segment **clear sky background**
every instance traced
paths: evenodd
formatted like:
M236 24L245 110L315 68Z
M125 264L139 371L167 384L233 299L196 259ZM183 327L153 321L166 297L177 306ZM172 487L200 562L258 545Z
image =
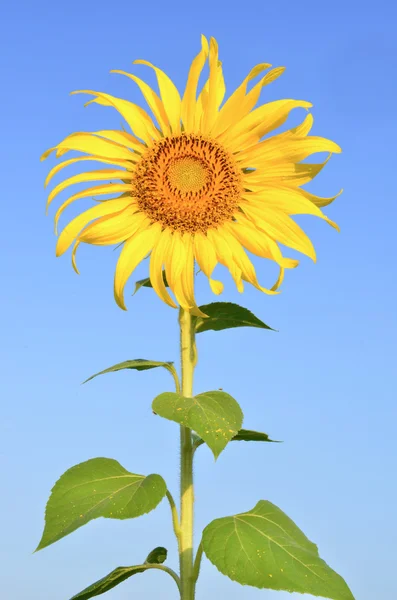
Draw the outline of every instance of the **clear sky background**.
M250 288L241 297L223 268L218 271L227 285L222 299L241 303L279 332L245 329L201 334L198 339L199 360L195 382L196 393L222 387L239 401L245 413L245 426L269 433L284 444L231 443L215 464L208 448L201 447L196 460L196 544L205 525L215 518L249 510L261 499L268 499L284 510L319 548L321 556L345 578L357 600L391 600L396 597L396 378L392 368L396 361L396 150L395 5L392 1L274 2L146 2L89 0L61 2L24 0L3 5L0 43L2 208L1 215L1 426L0 563L2 600L66 600L117 566L138 564L157 544L169 548L169 566L178 566L167 501L145 517L122 522L99 518L36 555L32 553L42 534L45 502L56 479L72 465L100 455L115 459L136 474L161 473L176 497L178 490L178 426L153 415L150 406L155 395L172 389L172 380L164 371L114 373L80 386L89 375L126 359L178 360L177 313L144 289L132 298L133 281L146 276L147 263L139 268L127 287L128 312L121 311L113 301L113 274L117 253L110 248L82 247L78 256L80 277L71 268L70 255L55 259L52 214L45 218L43 181L55 158L40 164L40 154L74 131L120 128L121 120L114 110L93 105L83 109L84 96L69 96L70 90L92 88L145 104L134 83L108 70L130 70L154 84L151 70L131 62L141 57L164 69L182 91L191 61L200 49L200 33L217 38L229 95L257 62L287 66L286 74L262 91L261 101L293 97L313 101L314 132L340 143L344 153L334 157L309 189L327 197L344 187L344 193L325 212L341 226L340 235L322 221L309 216L297 219L313 239L319 257L316 266L304 256L298 269L287 273L280 296L270 298ZM301 595L247 588L230 581L204 558L196 599L287 600ZM159 571L132 578L107 594L107 600L151 599L176 599L175 582ZM263 286L274 280L275 268L264 261L255 262ZM207 282L199 278L197 292L200 304L213 301ZM62 225L91 203L80 201L66 213ZM289 123L298 123L305 114L297 110Z

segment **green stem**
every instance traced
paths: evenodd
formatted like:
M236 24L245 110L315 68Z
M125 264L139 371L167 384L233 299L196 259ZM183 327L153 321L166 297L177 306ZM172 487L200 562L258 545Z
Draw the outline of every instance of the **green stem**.
M191 430L181 425L180 432L181 474L181 496L179 554L180 558L181 600L194 600L195 583L193 577L193 511L194 503L193 480L193 450ZM182 396L187 397L193 397L193 378L194 368L197 361L197 355L191 314L181 308L179 312L181 358L182 384Z
M180 580L179 576L170 568L164 565L160 564L149 563L145 563L137 566L137 569L141 568L148 569L156 569L161 570L167 573L173 578L175 582L178 587L179 591L181 591Z

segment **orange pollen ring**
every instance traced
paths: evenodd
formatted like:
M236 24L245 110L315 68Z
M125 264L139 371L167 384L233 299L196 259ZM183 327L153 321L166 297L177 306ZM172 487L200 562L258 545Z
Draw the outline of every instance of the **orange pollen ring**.
M198 134L182 134L157 140L147 151L137 165L132 183L133 195L139 207L151 220L176 231L194 233L199 231L206 232L209 228L218 226L231 219L237 210L243 189L242 182L242 173L233 160L233 156L215 141L204 138Z

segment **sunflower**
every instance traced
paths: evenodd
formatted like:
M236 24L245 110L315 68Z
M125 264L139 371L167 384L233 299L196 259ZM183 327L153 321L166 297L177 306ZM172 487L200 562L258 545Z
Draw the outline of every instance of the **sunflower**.
M74 184L93 181L102 182L70 196L55 213L55 229L63 211L76 200L87 197L118 194L114 198L102 200L72 220L59 235L55 255L62 255L73 243L72 260L74 269L78 272L75 260L76 249L82 243L97 245L122 244L115 272L114 295L118 306L125 310L124 290L127 281L139 263L150 254L149 273L151 284L160 298L173 308L179 305L193 314L200 315L194 292L194 263L207 276L212 291L218 295L223 291L223 284L211 277L218 262L228 269L239 291L243 291L243 280L267 294L275 294L283 279L285 269L296 267L299 261L282 256L279 243L315 259L315 251L309 238L290 216L304 213L320 217L338 229L320 210L338 197L322 198L300 188L318 174L334 152L341 152L340 147L328 139L308 135L314 120L309 112L299 126L276 135L267 136L285 122L293 108L309 109L312 105L307 101L288 99L270 102L254 109L262 88L280 76L285 69L265 63L255 66L224 104L225 86L216 40L203 37L201 50L191 64L183 97L165 73L147 61L134 61L152 68L156 74L160 96L137 76L120 70L112 71L126 76L136 83L143 95L157 123L140 106L102 92L83 90L72 92L92 95L90 102L116 109L133 132L110 130L73 133L42 155L45 160L54 150L59 158L71 150L86 154L60 162L48 175L45 185L63 168L81 161L96 161L110 167L74 175L56 185L49 195L47 207L60 192ZM278 279L271 288L261 286L246 251L274 262L279 266ZM328 159L319 164L300 162L316 152L328 152ZM197 98L197 89L200 75L207 59L209 63L209 77ZM248 83L261 74L260 80L248 91ZM169 294L164 282L163 272L174 299Z

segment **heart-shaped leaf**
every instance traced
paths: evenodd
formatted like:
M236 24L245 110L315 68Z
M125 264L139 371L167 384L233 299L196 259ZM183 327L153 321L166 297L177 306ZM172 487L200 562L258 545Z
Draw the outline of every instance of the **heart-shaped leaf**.
M209 317L205 319L200 317L196 317L195 324L195 332L198 333L210 330L218 331L230 328L243 327L247 326L266 329L276 331L259 319L249 310L236 304L228 302L215 302L206 305L200 306L199 309Z
M167 550L162 547L156 547L148 556L144 565L125 567L119 567L115 569L107 575L74 596L71 600L88 600L93 597L104 593L115 587L133 575L143 572L151 568L151 564L160 564L164 562L167 556Z
M94 458L70 468L62 475L53 488L46 507L44 532L36 551L53 543L74 531L91 520L101 517L120 519L134 518L149 512L155 508L166 494L166 485L162 477L154 474L147 477L130 473L115 460L106 458Z
M222 391L210 391L191 398L187 398L172 392L163 393L156 397L152 405L153 411L165 418L176 422L195 431L208 444L216 459L227 444L237 433L242 426L243 414L239 405L230 395Z
M100 375L125 369L132 369L140 371L151 369L159 367L163 367L172 372L174 371L173 362L162 362L154 361L143 359L135 359L133 360L128 360L117 364L113 366L95 374L86 379L83 383L85 383Z
M267 501L260 501L251 511L233 516L214 520L204 529L202 541L203 549L208 558L221 572L240 584L269 589L311 594L333 600L355 600L344 580L319 557L317 546L311 542L287 515L276 506Z

